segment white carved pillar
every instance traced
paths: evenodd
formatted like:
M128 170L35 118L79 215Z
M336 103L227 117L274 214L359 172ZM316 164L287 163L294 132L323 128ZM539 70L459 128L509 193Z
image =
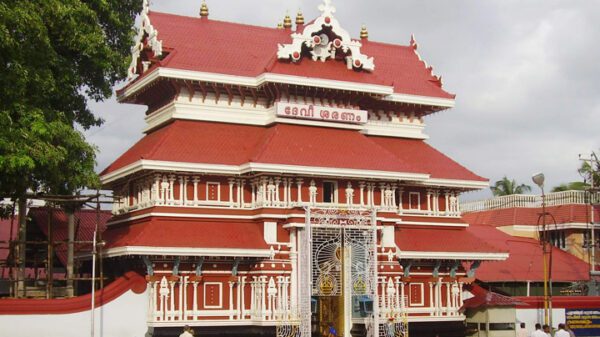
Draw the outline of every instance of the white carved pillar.
M280 189L281 179L280 177L276 177L274 180L274 196L273 194L274 199L273 206L275 207L279 207L281 202L280 195Z
M240 285L241 291L240 289L241 295L241 319L245 319L246 317L246 312L245 297L246 277L247 276L243 276L241 279L241 287Z
M427 208L428 214L430 214L432 213L431 196L432 192L431 190L427 190L426 199L427 197Z
M234 311L233 290L233 288L235 284L235 282L231 281L229 281L229 319L233 321Z
M380 194L380 207L384 208L385 206L385 187L386 187L385 183L381 183L379 184Z
M230 178L228 179L229 187L229 207L233 207L234 205L234 201L233 188L235 181L235 179L234 178Z
M159 201L160 196L161 182L160 183L161 178L159 174L156 174L154 177L154 181L153 198L152 196L153 200L152 199L153 204L157 204Z
M297 204L301 204L303 202L302 199L302 188L303 180L302 178L298 178L296 179L297 187Z
M173 205L174 203L174 183L176 179L175 175L170 175L169 178L169 184L168 203L169 205Z
M364 201L364 193L365 183L361 181L359 184L360 192L360 206L363 207L365 206Z
M431 310L431 314L429 315L433 316L435 308L434 307L434 299L433 286L434 286L433 282L429 282L429 306Z
M196 206L198 205L198 185L200 180L199 177L194 177L192 181L193 181L193 205Z
M184 205L184 188L185 190L184 181L184 177L182 176L180 176L178 180L179 180L179 195L176 204L180 205Z
M399 214L403 214L403 198L404 190L401 186L399 189L398 197L399 195L398 206L398 210Z

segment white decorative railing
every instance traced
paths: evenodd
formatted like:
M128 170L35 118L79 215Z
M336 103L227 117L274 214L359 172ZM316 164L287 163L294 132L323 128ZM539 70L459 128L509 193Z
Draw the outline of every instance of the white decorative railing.
M474 212L498 209L515 208L535 208L542 207L542 195L531 195L513 194L515 195L502 196L484 200L461 203L460 207L463 213ZM545 194L545 200L546 206L555 206L575 204L579 204L600 203L600 193L596 192L591 194L585 191L573 191L556 192Z
M207 294L203 292L203 283L195 280L189 276L181 276L169 278L163 277L158 281L149 282L149 300L148 322L157 325L163 323L176 322L189 323L212 319L227 321L246 321L251 324L255 323L289 321L294 318L289 296L290 290L290 276L279 276L271 277L265 276L237 277L235 281L222 282L217 295L219 299L218 305L209 306L198 300L206 298ZM246 296L249 291L250 297Z

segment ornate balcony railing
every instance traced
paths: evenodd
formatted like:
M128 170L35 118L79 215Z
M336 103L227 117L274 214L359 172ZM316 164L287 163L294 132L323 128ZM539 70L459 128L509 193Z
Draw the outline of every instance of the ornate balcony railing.
M499 209L514 208L535 208L542 207L542 195L531 195L513 194L515 195L502 196L484 200L461 203L460 208L463 213L483 211ZM581 204L600 203L600 192L590 193L583 191L573 191L568 191L549 193L545 195L545 200L546 206L555 206L576 204L583 205Z

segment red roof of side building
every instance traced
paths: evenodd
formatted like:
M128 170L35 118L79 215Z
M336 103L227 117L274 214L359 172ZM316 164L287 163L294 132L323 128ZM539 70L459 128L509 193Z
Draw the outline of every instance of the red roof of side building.
M49 211L51 211L51 222L55 242L68 240L68 226L66 213L61 209L51 209L44 207L30 208L28 215L44 235L48 236L48 219ZM101 211L97 214L96 210L88 209L83 209L75 212L75 241L85 241L92 242L97 220L99 220L98 225L98 230L101 234L106 228L106 223L112 216L111 211ZM60 244L55 247L55 252L60 262L66 266L67 256L67 248L66 244ZM75 252L85 250L91 251L91 244L75 244Z
M473 224L469 226L469 232L473 233L479 242L484 242L508 250L510 256L505 261L484 263L476 270L475 277L483 282L510 282L543 281L543 258L540 242L531 238L514 237L499 230L492 226ZM565 282L589 280L589 269L588 264L574 256L553 246L552 279L557 282Z
M535 208L526 208L512 207L506 208L466 213L462 216L466 221L472 223L483 224L497 227L517 225L536 225L542 221L537 222L542 211L541 207ZM590 210L589 205L573 204L566 204L568 205L550 206L546 207L546 211L553 216L557 224L578 223L589 223ZM595 207L595 219L600 219L600 208ZM552 222L553 218L547 217L547 222Z
M349 130L285 124L277 124L267 127L183 120L176 120L171 123L145 136L100 174L105 175L141 160L228 165L240 165L248 163L256 163L382 171L416 174L428 174L436 178L485 181L422 141L393 138L386 140L376 137L366 136L354 130Z
M348 70L343 61L316 62L307 57L296 63L277 60L278 44L290 44L292 31L196 18L163 13L151 12L149 16L152 24L158 31L158 39L162 41L164 50L171 52L161 63L161 67L203 72L252 77L256 77L264 73L269 73L380 85L393 86L396 93L442 98L453 99L454 95L447 93L439 86L439 82L420 59L411 46L402 46L361 40L362 45L361 52L366 55L375 59L375 70L372 72Z
M216 249L270 249L264 240L262 224L251 222L222 222L218 221L206 222L187 220L172 220L151 218L147 221L128 225L110 225L104 235L107 244L105 248L109 251L116 248L129 247L172 248L182 248L199 249L203 248Z
M507 306L511 306L524 305L524 303L512 297L503 295L487 290L476 284L471 284L469 285L465 285L467 291L471 293L474 296L465 300L463 307L467 308L494 307Z
M402 254L410 254L407 252L425 253L432 254L436 256L445 257L454 255L459 256L472 256L474 260L486 258L477 258L478 254L482 257L492 254L498 255L494 259L501 259L500 256L507 253L507 248L500 246L496 246L482 240L474 235L466 228L435 228L427 227L423 228L407 227L402 227L395 231L395 240L397 245L400 249Z

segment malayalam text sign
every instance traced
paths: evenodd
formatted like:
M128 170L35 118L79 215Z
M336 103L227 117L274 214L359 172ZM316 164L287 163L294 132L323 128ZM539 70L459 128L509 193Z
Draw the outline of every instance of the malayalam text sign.
M281 117L316 120L332 122L358 124L363 124L367 123L368 117L368 112L365 110L359 110L335 107L321 106L309 104L301 104L293 103L277 102L275 106L277 116Z
M566 318L566 322L569 326L574 332L576 336L580 337L585 336L600 336L600 308L594 309L565 309Z

